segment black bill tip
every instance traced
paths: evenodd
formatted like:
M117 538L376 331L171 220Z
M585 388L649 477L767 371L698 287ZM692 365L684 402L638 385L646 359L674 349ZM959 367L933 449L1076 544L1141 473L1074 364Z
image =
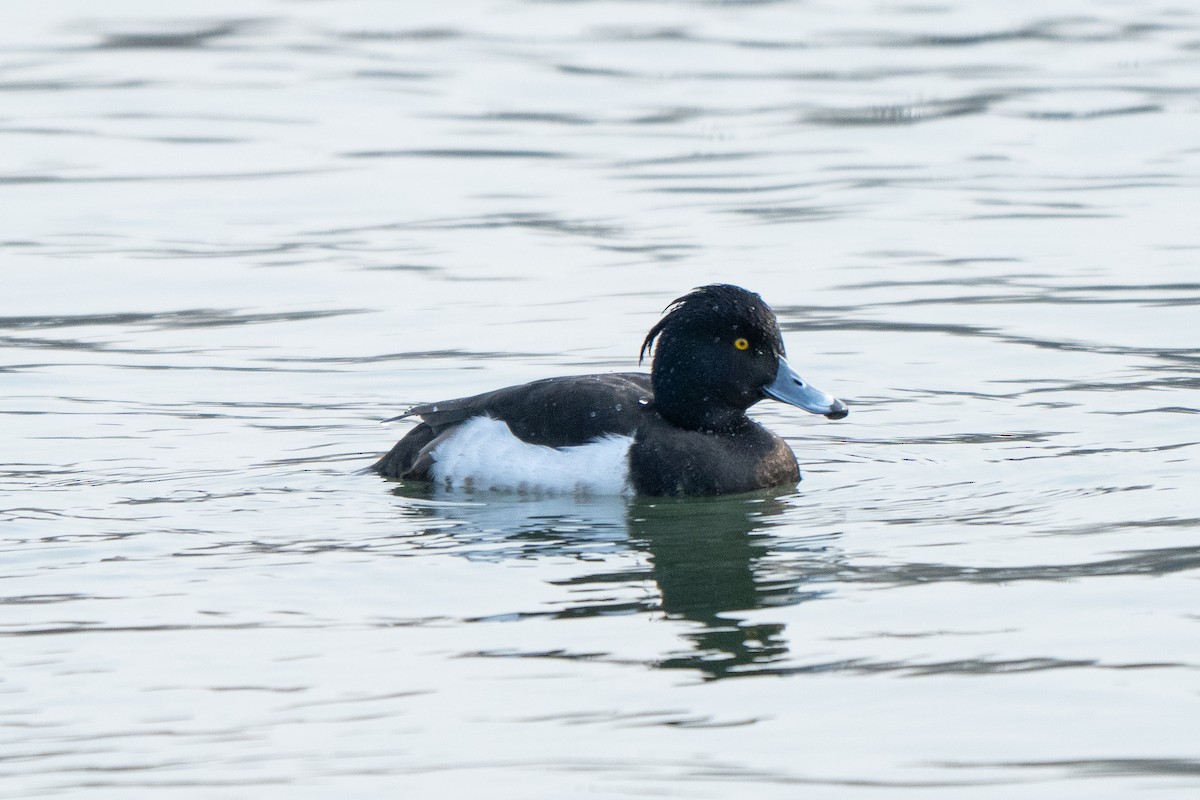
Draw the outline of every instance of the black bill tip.
M825 417L831 420L839 420L848 416L849 412L848 407L840 400L835 400L830 411L824 414Z

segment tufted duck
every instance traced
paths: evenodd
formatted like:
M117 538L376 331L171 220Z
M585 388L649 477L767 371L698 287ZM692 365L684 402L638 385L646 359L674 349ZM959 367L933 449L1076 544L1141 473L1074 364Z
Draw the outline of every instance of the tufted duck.
M422 420L372 468L383 476L432 482L439 486L536 492L585 492L597 494L704 495L746 492L800 481L796 457L784 440L745 415L749 406L769 397L836 420L848 415L847 405L804 382L788 365L776 316L758 295L733 285L710 285L696 289L673 302L642 343L639 362L653 349L652 373L619 373L549 378L470 397L417 406L393 420L417 415Z

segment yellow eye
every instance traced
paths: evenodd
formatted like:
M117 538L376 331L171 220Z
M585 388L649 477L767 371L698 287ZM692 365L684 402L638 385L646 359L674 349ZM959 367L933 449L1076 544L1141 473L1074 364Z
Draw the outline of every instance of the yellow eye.
M745 351L749 348L750 344L748 340L743 337L739 337L733 343L735 347L739 350Z

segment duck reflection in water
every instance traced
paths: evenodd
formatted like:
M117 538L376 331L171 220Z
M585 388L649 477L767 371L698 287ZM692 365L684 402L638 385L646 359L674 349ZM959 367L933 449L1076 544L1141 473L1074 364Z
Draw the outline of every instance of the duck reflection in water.
M801 588L827 572L828 535L797 543L772 535L771 529L788 508L785 498L791 491L769 490L736 498L644 499L546 497L535 499L487 495L487 502L469 502L471 495L406 495L408 512L447 523L429 527L422 535L424 546L452 551L471 559L490 560L571 557L612 567L572 577L564 584L584 600L553 611L505 609L487 620L542 616L573 618L629 613L661 614L670 620L694 623L693 629L683 635L691 644L685 651L666 654L652 665L660 668L697 670L710 680L761 671L786 658L788 652L782 623L749 624L736 612L797 603L823 595L822 590ZM645 554L649 565L630 568L628 554ZM644 590L649 580L657 597L620 589ZM797 558L780 562L771 557L785 551ZM809 572L798 565L818 561ZM609 599L596 601L598 587Z

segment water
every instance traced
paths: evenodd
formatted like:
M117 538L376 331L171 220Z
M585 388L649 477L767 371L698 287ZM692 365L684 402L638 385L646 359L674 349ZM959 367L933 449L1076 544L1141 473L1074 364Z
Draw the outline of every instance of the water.
M459 2L452 4L254 1L164 4L130 1L12 5L0 29L0 442L0 797L461 797L732 797L1194 797L1200 785L1200 525L1195 496L1200 375L1197 349L1200 17L1189 4L1055 1L1033 4ZM780 313L794 366L853 407L840 424L763 403L755 415L792 442L806 475L800 490L700 502L537 499L404 492L360 471L407 429L376 422L409 406L551 375L633 368L640 339L672 297L713 280L757 289Z

